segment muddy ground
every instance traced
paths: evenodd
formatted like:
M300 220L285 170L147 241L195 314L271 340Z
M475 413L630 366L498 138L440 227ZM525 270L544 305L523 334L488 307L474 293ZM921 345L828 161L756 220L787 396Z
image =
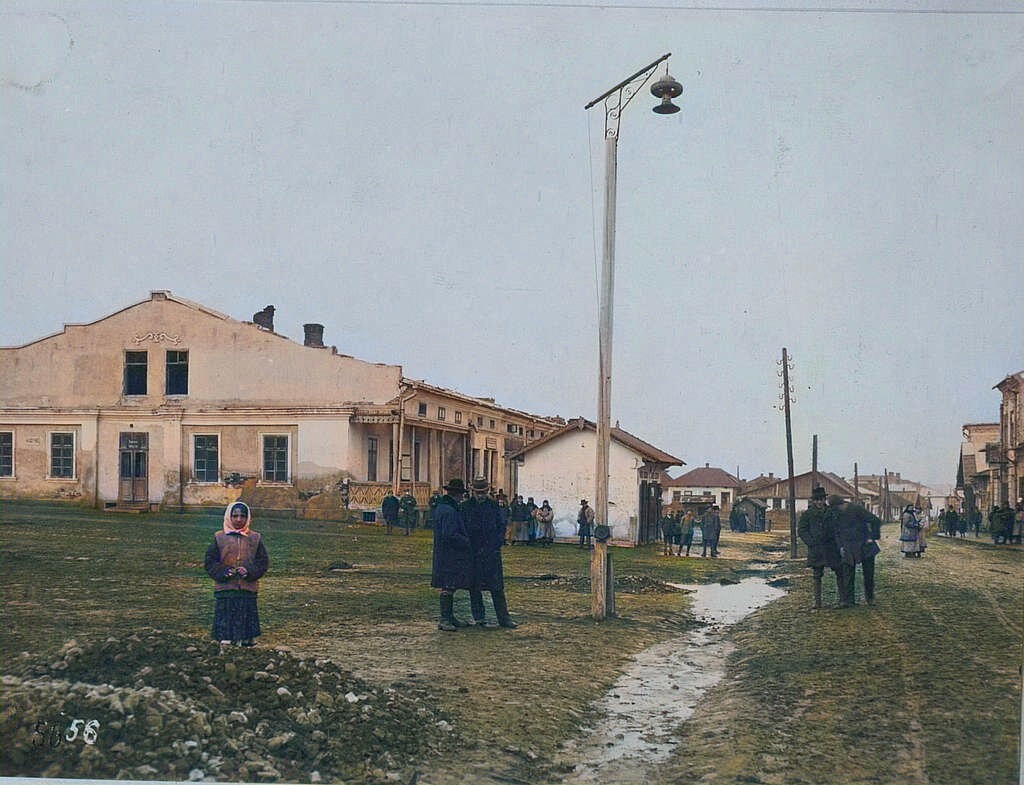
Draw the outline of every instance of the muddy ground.
M687 721L665 720L657 731L673 750L644 776L655 782L1015 783L1020 725L1021 551L979 542L948 542L936 537L924 560L900 561L891 526L879 562L879 604L846 611L810 612L808 571L790 558L785 534L725 534L721 559L664 557L656 547L614 550L619 617L596 624L590 617L589 554L570 546L505 549L509 598L519 629L438 632L436 592L429 589L430 532L387 537L377 528L282 520L259 521L273 561L259 598L265 631L257 649L219 653L208 640L212 592L200 560L217 521L199 516L145 516L145 523L29 505L5 505L0 523L5 591L0 639L5 699L2 732L20 742L0 753L2 774L122 777L140 779L456 783L557 782L575 777L572 748L599 725L607 693L641 653L653 646L685 646L686 636L704 627L691 613L691 596L673 584L730 582L756 575L780 582L788 593L725 631L724 679L708 691ZM32 746L37 722L54 720L64 709L100 711L108 711L90 752L79 738L44 754ZM131 671L112 662L122 648L130 652ZM71 652L79 671L58 667Z

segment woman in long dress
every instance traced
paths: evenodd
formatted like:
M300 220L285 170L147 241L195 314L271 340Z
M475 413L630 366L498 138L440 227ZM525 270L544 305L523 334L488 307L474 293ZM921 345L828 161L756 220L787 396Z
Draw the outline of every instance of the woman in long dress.
M917 518L912 505L907 505L901 517L900 549L905 557L920 557L922 551L921 544L921 525Z

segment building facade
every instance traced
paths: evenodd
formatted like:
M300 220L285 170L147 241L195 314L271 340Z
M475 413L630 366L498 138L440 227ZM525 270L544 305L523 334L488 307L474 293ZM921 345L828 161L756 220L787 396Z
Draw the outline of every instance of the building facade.
M323 326L308 323L303 344L274 332L272 306L244 322L160 290L145 300L90 324L68 325L62 331L24 346L0 349L0 498L67 499L102 507L182 508L223 505L256 487L275 507L300 513L305 499L347 483L352 506L374 510L386 493L406 482L424 505L431 490L453 476L469 480L476 471L513 486L517 476L507 455L558 427L562 421L499 407L492 399L474 398L403 377L401 366L361 361L322 344Z
M571 538L577 534L577 518L581 500L587 499L593 508L596 488L596 463L598 443L595 423L576 417L543 438L527 445L513 457L522 461L518 471L519 491L524 497L532 496L539 505L546 498L553 509L556 537ZM662 499L661 478L668 467L682 465L682 461L619 428L611 428L609 444L608 521L601 521L599 511L597 523L608 523L614 543L634 545L657 541Z

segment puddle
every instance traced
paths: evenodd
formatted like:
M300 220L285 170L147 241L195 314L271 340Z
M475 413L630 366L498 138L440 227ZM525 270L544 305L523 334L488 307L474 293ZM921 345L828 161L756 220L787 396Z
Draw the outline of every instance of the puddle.
M693 615L708 625L642 651L596 707L602 719L579 740L568 742L559 757L559 763L576 767L562 779L562 783L643 783L652 781L651 768L668 759L677 745L674 730L689 717L706 691L723 677L725 659L733 647L721 639L720 632L753 611L784 594L784 590L768 585L763 577L751 577L734 584L672 585L692 593Z

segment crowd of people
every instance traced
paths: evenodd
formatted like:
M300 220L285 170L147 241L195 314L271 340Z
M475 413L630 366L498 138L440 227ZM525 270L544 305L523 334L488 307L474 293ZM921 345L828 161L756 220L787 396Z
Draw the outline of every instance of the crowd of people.
M988 532L995 544L1021 544L1024 533L1024 498L1018 498L1015 506L1008 504L1001 505L996 504L992 507L987 516ZM981 537L983 518L981 511L975 508L968 511L959 512L954 508L940 510L936 520L938 532L949 537L966 538L969 531L973 531L975 539Z

